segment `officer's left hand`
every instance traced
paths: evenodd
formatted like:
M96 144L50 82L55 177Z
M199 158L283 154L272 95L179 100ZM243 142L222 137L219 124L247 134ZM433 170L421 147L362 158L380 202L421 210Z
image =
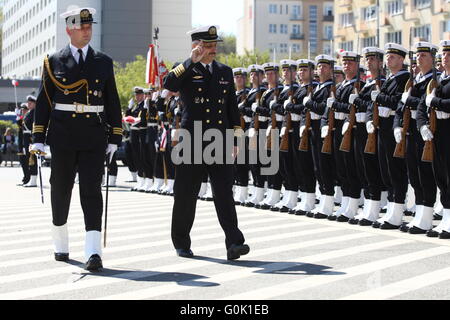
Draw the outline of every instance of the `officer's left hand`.
M435 92L436 89L432 89L434 90L430 93L432 94L427 95L426 98L426 105L427 107L431 107L431 103L433 99L434 98L436 97Z
M109 163L111 163L113 157L115 152L117 151L118 147L116 144L108 144L107 148L106 149L106 155L110 154L109 159Z
M332 108L335 101L335 98L328 98L327 101L327 107L331 109Z

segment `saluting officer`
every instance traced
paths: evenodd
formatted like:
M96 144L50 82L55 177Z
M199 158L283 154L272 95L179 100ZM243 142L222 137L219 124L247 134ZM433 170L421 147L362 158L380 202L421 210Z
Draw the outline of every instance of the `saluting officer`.
M444 40L439 43L442 48L442 64L445 70L440 77L438 87L425 97L425 103L421 102L419 105L417 115L417 127L424 141L433 141L434 145L433 170L435 179L441 194L440 199L444 208L442 220L438 226L427 232L427 236L432 237L438 237L442 239L450 239L450 145L447 140L450 135L450 40ZM434 133L430 130L430 123L429 114L433 109L436 114L436 127Z
M198 140L202 141L203 133L210 128L220 130L225 142L226 130L234 130L235 135L243 135L242 129L239 125L239 114L235 94L232 69L215 61L217 42L222 40L217 36L217 26L206 26L190 32L192 40L192 48L191 57L169 73L164 82L165 88L173 92L179 92L185 108L182 116L181 127L191 134L192 141ZM188 161L177 165L175 184L174 188L175 198L172 219L172 240L178 255L184 257L192 257L190 233L194 220L197 197L205 171L210 176L215 205L220 224L225 233L225 243L227 251L227 259L232 260L248 253L250 249L248 245L244 244L245 239L238 225L232 189L234 181L233 164L228 164L232 154L237 155L237 148L230 150L225 146L221 164L220 158L211 165L202 157L201 162L193 153ZM202 142L202 152L210 145ZM201 126L200 135L194 131L197 126Z
M432 79L434 70L433 61L432 50L438 51L439 47L427 42L418 42L413 46L416 51L417 65L420 70L419 74L415 78L408 92L403 93L401 102L399 103L394 120L394 136L397 143L400 143L402 139L404 113L409 109L410 115L408 133L406 136L406 163L409 182L414 190L415 197L416 211L415 218L408 224L404 223L399 230L413 234L424 234L433 227L433 223L434 206L436 199L437 188L433 175L432 167L431 163L421 161L424 146L424 142L416 125L417 109L421 101L425 102L424 96L429 83Z
M60 261L68 261L69 255L67 221L72 191L76 170L79 175L80 198L85 220L86 237L85 252L86 269L93 271L102 268L101 251L101 225L103 208L101 186L105 153L111 157L115 152L122 136L120 103L115 82L112 59L103 53L94 50L89 45L92 35L93 16L95 9L82 7L68 11L60 16L65 19L67 26L66 31L70 38L70 44L58 52L45 58L42 84L37 100L33 131L34 141L31 151L44 153L44 142L50 146L52 155L51 168L51 196L53 219L53 236L55 248L55 260Z
M393 202L388 202L388 208L385 216L374 222L373 227L385 229L398 229L402 222L405 201L408 184L408 179L406 169L406 165L404 159L394 157L394 152L396 144L393 132L393 124L395 112L404 92L405 86L409 78L409 72L404 69L404 60L409 50L395 43L387 43L384 48L386 52L386 63L391 73L387 80L383 84L380 90L372 90L371 95L372 101L377 103L379 112L380 121L378 133L378 151L379 157L385 157L388 165L387 168L380 166L385 185L393 190ZM372 134L375 130L372 119L366 123L367 132Z

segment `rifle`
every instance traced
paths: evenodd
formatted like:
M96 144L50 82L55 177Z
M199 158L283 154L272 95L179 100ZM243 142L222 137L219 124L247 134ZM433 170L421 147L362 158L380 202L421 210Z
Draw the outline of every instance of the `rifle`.
M429 141L425 141L422 157L422 162L433 162L434 156L434 145L433 140ZM437 75L435 66L436 54L436 50L432 48L433 65L433 69L432 71L433 75L431 80L427 87L427 95L431 94L434 89L438 87ZM437 120L435 108L431 108L429 119L429 127L431 132L435 135Z
M240 117L240 125L243 131L244 129L245 131L245 121L244 116L241 112ZM247 99L247 94L242 94L240 98L239 103L241 103ZM245 93L245 88L244 91Z
M411 116L411 112L409 107L404 106L403 116L402 139L396 146L393 156L397 158L405 158L406 150L406 136L409 129ZM410 76L406 84L404 92L408 92L414 84L414 77L412 65L410 62ZM413 58L413 51L409 51L409 58L411 62Z
M272 130L278 129L277 128L276 113L273 109L271 112L271 127L270 129L268 137L267 135L266 145L266 149L268 150L272 150L272 146L271 142L272 138ZM279 93L278 84L277 82L276 87L274 94L274 100L277 101L278 99Z
M302 133L299 146L298 150L306 152L309 150L309 133L311 126L311 114L310 109L306 111L305 127ZM312 97L313 89L313 66L314 65L310 64L310 83L309 83L307 95L311 98Z
M377 148L377 130L379 126L379 114L378 103L374 102L373 105L373 125L375 129L373 133L369 133L367 139L365 148L364 152L368 154L376 154ZM379 92L381 88L381 76L382 70L380 67L376 83L376 87Z
M292 120L291 113L289 112L287 113L286 122L286 131L281 140L280 147L280 151L283 152L288 152L289 148L289 131L292 130ZM295 79L296 78L292 79L292 67L290 66L289 70L291 74L291 79L289 93L289 98L292 102L293 100L294 91L293 88L293 83Z
M349 122L349 126L342 139L340 147L340 151L346 152L350 152L352 143L352 130L356 123L356 108L355 104L352 104L350 108ZM357 55L356 61L358 66L357 76L357 80L354 86L354 92L355 94L359 94L360 88L360 69L359 65L360 61L360 55Z
M259 113L255 112L254 117L253 116L255 135L250 139L249 144L249 150L257 150L258 140L258 138L257 138L260 125L259 122ZM259 72L257 69L257 77L258 87L255 98L256 99L257 107L261 106L260 105L261 93L261 88L259 80Z
M335 120L334 116L335 116L334 112L331 108L329 111L328 120L328 126L329 126L327 135L324 139L321 152L324 153L328 154L332 154L332 143L333 137L332 133L334 129L335 123L334 125ZM331 62L332 78L333 83L332 85L330 93L330 97L335 97L336 95L336 80L334 70L334 61Z

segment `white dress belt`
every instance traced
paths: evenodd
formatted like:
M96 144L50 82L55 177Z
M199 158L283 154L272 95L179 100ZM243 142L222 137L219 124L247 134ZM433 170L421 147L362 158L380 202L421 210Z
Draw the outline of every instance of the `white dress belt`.
M156 127L159 125L156 123L147 123L147 127Z
M130 130L143 130L147 128L145 127L132 127L134 126L130 127Z
M311 120L319 120L323 117L322 116L317 114L313 112L310 112L311 118Z
M250 123L252 120L252 118L247 116L244 116L244 120L246 123Z
M268 121L269 118L264 116L258 116L259 121L264 121L262 122Z
M361 123L365 123L366 121L366 113L362 112L360 113L356 113L356 122Z
M386 107L381 107L381 105L378 109L379 116L385 118L389 118L391 116L395 115L395 111L391 109Z
M301 120L301 115L296 114L292 113L291 114L291 120L297 122Z
M334 117L336 118L334 119L341 120L345 120L347 116L347 114L343 112L335 112Z
M416 120L417 114L417 110L411 110L411 118L415 120Z
M24 130L23 133L26 134L32 134L32 131L30 130Z
M276 114L276 121L279 122L283 121L284 120L284 116L282 115Z
M436 111L436 118L442 120L449 119L450 117L450 113L448 113L441 111Z
M100 105L95 105L73 104L62 104L56 103L55 106L55 110L79 113L99 113L104 111L104 106Z

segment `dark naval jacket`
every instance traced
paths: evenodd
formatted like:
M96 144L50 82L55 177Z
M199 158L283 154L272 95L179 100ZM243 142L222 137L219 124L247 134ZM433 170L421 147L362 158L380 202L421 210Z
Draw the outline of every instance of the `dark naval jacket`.
M79 66L72 55L69 45L47 58L49 63L44 63L43 79L36 104L35 120L33 129L34 143L46 143L51 146L61 148L67 148L73 150L90 150L106 146L107 143L119 144L122 138L121 109L114 76L112 59L103 53L95 51L89 46L83 70ZM80 104L75 112L54 110L56 103L72 105L76 103ZM83 105L104 105L104 111L99 113L83 112Z

